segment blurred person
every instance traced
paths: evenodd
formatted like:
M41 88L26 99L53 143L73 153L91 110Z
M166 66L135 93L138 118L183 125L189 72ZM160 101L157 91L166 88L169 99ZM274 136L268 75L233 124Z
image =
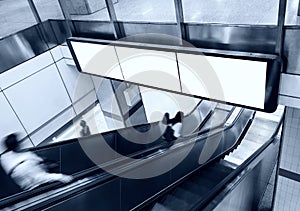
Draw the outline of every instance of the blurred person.
M162 121L163 124L167 125L167 127L163 135L163 139L164 139L168 142L172 142L176 140L181 134L182 122L183 114L184 116L183 112L179 111L172 120L170 117L169 113L165 113L165 114Z
M58 181L64 183L70 182L74 178L71 176L58 173L49 173L47 167L44 163L43 159L32 152L28 151L20 151L20 147L18 138L16 134L11 134L6 137L4 141L7 148L6 152L1 155L0 159L2 167L6 173L8 175L24 190L30 190L35 188L41 186L45 185L49 183Z
M80 136L83 137L83 136L87 136L91 135L89 127L86 123L86 121L82 120L80 121L80 125L82 128L80 132Z

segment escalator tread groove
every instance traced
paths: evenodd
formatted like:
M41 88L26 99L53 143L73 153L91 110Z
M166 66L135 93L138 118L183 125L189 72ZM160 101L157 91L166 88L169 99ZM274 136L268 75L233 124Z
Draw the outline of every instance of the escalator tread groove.
M201 197L185 189L179 187L173 192L175 193L171 194L178 198L183 200L188 203L193 203L199 199L201 198Z
M182 188L187 190L197 195L201 196L201 195L206 193L210 189L204 186L201 186L190 181L187 181L180 186L181 188L182 186Z
M159 203L155 203L155 204L151 210L152 211L172 211L163 205Z
M180 199L173 195L168 194L166 198L163 200L162 204L166 207L171 210L177 211L178 209L178 211L187 210L191 205L185 202L184 200Z

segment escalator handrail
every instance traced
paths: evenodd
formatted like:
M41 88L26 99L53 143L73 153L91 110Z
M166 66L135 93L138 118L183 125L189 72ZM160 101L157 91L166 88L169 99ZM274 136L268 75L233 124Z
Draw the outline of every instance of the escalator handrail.
M37 189L28 191L24 191L2 199L0 201L0 208L9 206L14 203L22 201L40 194L51 190L55 188L58 188L64 186L59 183L52 183L54 184L49 184L49 185L42 188ZM195 143L204 139L208 137L208 135L212 136L217 134L221 132L221 131L225 131L231 129L236 122L237 120L240 116L244 109L242 109L232 123L232 124L225 127L220 130L219 131L217 127L215 130L211 130L209 134L203 134L199 136L198 136L197 140L194 141ZM99 168L98 166L94 166L81 172L76 173L74 177L75 177L75 181L79 179L80 178L84 177L89 174L91 174L100 169ZM109 175L105 172L101 173L105 178L105 175ZM145 149L137 155L145 153ZM159 147L155 147L155 149L153 147L152 152ZM110 178L112 179L116 176L110 175L111 176ZM166 144L161 144L159 148L160 148ZM183 141L187 140L186 139L185 137L182 141ZM185 145L180 146L184 148Z
M278 140L276 138L279 131L283 122L284 115L283 114L276 128L267 142L266 142L257 150L245 161L232 172L220 183L216 186L213 189L207 196L205 200L200 200L189 210L197 210L202 208L209 203L210 200L219 193L220 189L223 187L235 178L240 174L260 155L273 143L276 143Z
M94 136L105 135L111 133L117 133L117 131L120 131L132 128L133 127L146 127L146 126L159 124L160 121L155 122L151 123L146 123L138 125L127 127L122 128L108 131L101 133L94 134L87 136L83 137L79 137L66 140L64 140L46 145L33 147L25 150L36 151L34 152L41 150L47 150L51 148L55 148L66 144L75 143L80 139L80 141L84 141L84 140ZM184 116L186 117L192 114L200 105L200 104L204 102L204 100L200 100L197 104L192 110L191 112Z
M156 195L151 197L138 205L132 209L130 210L143 210L143 208L154 202L157 199L164 195L178 186L178 185L187 180L187 179L195 174L207 164L205 163L184 176L176 181L172 183L172 184L165 188L157 194ZM218 133L222 133L222 131L226 132L228 130L232 128L236 123L241 114L246 109L242 108L244 109L241 109L237 117L232 123L231 125L220 131L219 131L212 135L213 136L217 134ZM207 163L209 163L214 160L216 160L221 156L231 149L229 149L221 154L216 156ZM245 127L246 128L249 123L250 120L251 122L254 116L254 115L254 113L250 119L249 119L247 125L246 123ZM235 143L238 142L241 137L238 137L238 138ZM247 129L243 129L246 130L248 130Z
M208 204L213 197L217 195L222 187L223 187L230 181L242 172L249 164L253 162L255 158L261 154L266 148L276 140L276 137L279 131L283 121L283 116L282 116L276 128L267 142L264 144L254 153L244 162L232 172L220 183L213 188L210 193L206 196L205 200L202 198L197 202L195 204L191 209L190 207L190 211L194 210L198 210L202 208L207 204ZM146 207L153 203L158 199L169 193L170 191L175 189L178 185L192 177L197 174L200 169L202 169L202 166L201 166L191 172L169 186L163 191L162 191L150 200L147 200L138 205L132 209L130 210L142 210Z

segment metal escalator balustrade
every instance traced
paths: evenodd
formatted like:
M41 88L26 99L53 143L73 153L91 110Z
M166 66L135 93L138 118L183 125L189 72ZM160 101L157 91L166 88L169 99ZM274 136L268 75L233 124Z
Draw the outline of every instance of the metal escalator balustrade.
M94 188L90 191L88 191L83 195L74 196L73 198L69 198L71 199L69 200L74 202L74 200L76 201L81 200L77 198L79 197L80 198L84 197L84 199L92 198L96 197L93 195L95 194L99 191L101 192L103 186L99 186ZM152 158L152 160L157 160L157 163L159 163L161 162L159 158L160 157L174 154L174 150L173 153L170 153L171 150L169 150L162 153L161 153L159 157L155 156L157 157ZM58 204L58 206L55 206L54 210L61 209L62 209L62 207L68 206L65 202ZM136 169L135 167L139 168L138 167L140 166L147 165L148 162L151 162L150 159L148 159L144 161L146 162L141 163L137 165L133 168L133 170ZM132 197L134 197L133 191L134 186L133 186L130 188L131 192L130 194L128 193L125 195L129 196L133 195ZM96 205L92 208L96 209L97 205ZM101 204L98 204L98 206L101 206ZM129 169L129 171L132 170L132 169ZM140 191L139 194L142 194ZM149 192L149 188L147 191ZM128 202L129 201L125 202L128 203ZM99 209L101 208L99 207L98 207ZM51 207L50 211L52 209ZM68 201L67 199L66 201ZM69 204L68 202L67 204ZM38 205L37 207L39 207ZM127 210L126 208L125 210Z
M67 149L77 148L80 149L80 146L73 148L73 144L78 145L78 139L72 139L74 140L69 140L45 146L30 149L37 153L41 156L49 158L55 161L57 157L61 159L57 161L62 165L63 164L65 165L60 167L63 173L71 173L76 175L76 179L78 175L81 175L87 170L83 168L77 170L78 166L82 165L82 162L76 162L77 164L77 168L73 170L65 171L63 166L68 166L68 160L60 160L65 157L69 157L74 158L73 154L77 154L76 159L74 160L82 159L82 152L75 152L68 156L60 154L63 152L69 153L73 152ZM186 117L187 118L193 113L200 112L201 121L205 122L209 115L208 115L214 107L214 103L211 103L207 101L200 101L195 107ZM12 191L7 191L5 196L0 202L0 206L6 202L14 201L10 199L17 197L19 199L21 194L28 196L32 195L31 193L37 192L37 193L41 192L36 190L27 192L29 191L22 192L19 188L15 187L15 195L11 195ZM128 152L126 155L130 157L143 157L145 153L140 153L141 149L132 153ZM151 125L141 125L139 126L135 126L134 128L141 131L145 130L147 131L150 126L151 129ZM99 169L99 167L91 167L96 164L92 164L85 165L87 169L90 169L91 171ZM93 139L97 138L97 134L89 137L85 137L83 141L93 141ZM149 148L147 153L151 153L153 150L157 150L157 148L161 147L158 142L158 146L152 147L146 146ZM116 162L123 162L117 159L113 161L108 161L105 165L115 165ZM112 131L104 134L110 137L110 133L114 133L116 131ZM73 159L69 159L72 164L75 163ZM0 176L8 177L4 173ZM54 183L53 185L48 186L51 187L55 187ZM14 185L12 181L11 180L11 185ZM204 109L205 107L204 111L200 111ZM10 184L9 182L5 184ZM81 178L81 176L78 177ZM20 194L17 193L20 192Z
M53 194L52 192L51 196ZM47 193L47 195L48 195L48 194Z
M190 210L197 201L205 198L206 194L213 189L216 183L219 183L230 174L234 170L231 168L217 163L202 171L202 173L194 176L187 181L180 185L176 189L165 196L157 203L153 206L152 211L159 211L163 207L168 210Z
M273 147L272 143L277 144L276 136L280 131L280 126L283 119L277 118L275 122L268 119L261 118L261 115L258 114L241 144L240 146L223 160L199 172L196 172L183 182L174 187L170 188L170 190L163 195L157 198L157 202L152 205L142 206L138 207L138 209L157 211L170 210L196 210L203 209L205 204L209 203L213 196L225 186L225 184L232 180L248 166L251 164L252 168L261 162L257 161L253 164L254 160L262 157L262 152L269 146ZM254 149L248 149L250 153L244 153L248 145L247 142L253 142L259 145ZM233 161L236 161L230 157L239 157L238 163ZM260 134L259 139L263 139L265 140L257 141L258 135L256 134ZM214 202L213 202L214 206L218 205Z

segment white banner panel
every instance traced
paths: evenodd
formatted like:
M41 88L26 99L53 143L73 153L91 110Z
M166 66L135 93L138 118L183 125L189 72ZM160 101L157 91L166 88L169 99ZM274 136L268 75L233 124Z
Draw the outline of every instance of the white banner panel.
M116 49L125 80L136 83L143 84L160 88L179 92L181 91L180 86L176 57L174 52L166 52L153 50L132 48L124 47L120 47L116 46Z
M177 53L181 81L184 93L190 93L194 95L205 97L217 100L259 108L263 109L265 100L266 78L267 62L251 61L247 60L226 58L208 56Z
M124 80L123 77L115 50L115 46L97 44L91 43L75 42L71 42L72 47L77 58L77 60L83 72L101 76L115 78L120 80Z
M267 83L267 74L271 74L270 70L276 74L280 71L280 64L274 55L253 54L240 52L234 53L232 55L227 52L220 53L216 50L206 51L206 55L201 54L201 51L197 49L174 46L161 46L132 43L127 43L108 41L91 42L84 40L70 40L68 45L72 47L72 52L77 65L82 72L89 73L96 75L135 83L160 89L173 91L184 94L202 97L223 102L271 111L276 107L277 99L274 93L279 82L279 78L273 75Z

